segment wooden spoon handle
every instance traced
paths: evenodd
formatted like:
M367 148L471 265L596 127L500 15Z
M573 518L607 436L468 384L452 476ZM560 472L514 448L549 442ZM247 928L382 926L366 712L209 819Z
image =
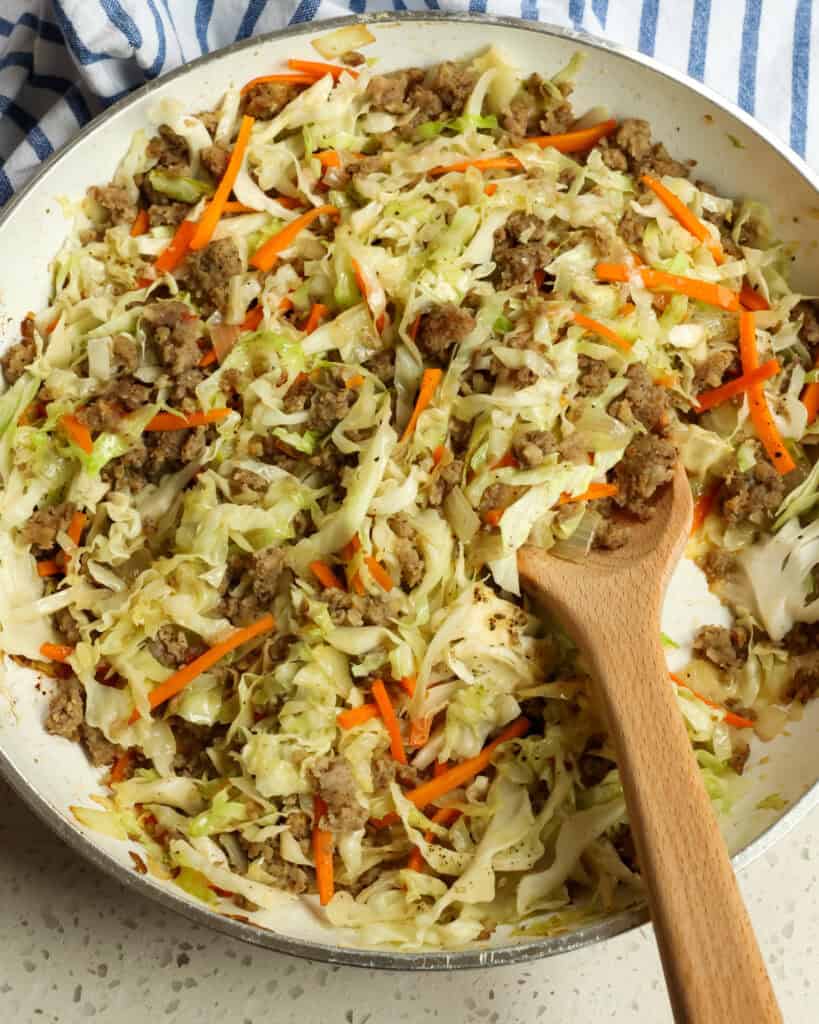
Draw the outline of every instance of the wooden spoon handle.
M712 808L695 761L687 732L678 708L659 639L659 623L650 610L636 611L629 630L608 628L597 620L572 630L591 661L593 672L599 680L619 763L636 848L676 1020L688 1024L760 1024L782 1021L774 993Z

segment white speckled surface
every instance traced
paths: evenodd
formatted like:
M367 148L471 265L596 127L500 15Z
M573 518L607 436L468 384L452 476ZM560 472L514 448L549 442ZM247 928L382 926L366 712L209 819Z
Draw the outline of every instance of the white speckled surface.
M196 926L125 890L86 864L56 838L0 782L0 936L0 1020L16 1024L73 1024L87 1020L134 1024L180 1024L184 1022L351 1024L443 1021L447 1024L532 1024L537 1021L582 1024L604 1020L661 1024L671 1020L652 932L648 927L598 946L539 963L482 972L418 975L360 971L299 961L249 946ZM742 885L788 1024L808 1024L817 1020L819 935L819 820L815 814L741 875Z

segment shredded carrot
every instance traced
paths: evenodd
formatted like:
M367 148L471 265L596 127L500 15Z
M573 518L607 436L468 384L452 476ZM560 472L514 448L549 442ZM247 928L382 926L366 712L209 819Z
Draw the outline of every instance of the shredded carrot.
M303 73L296 73L280 72L264 76L260 76L249 81L243 86L240 92L244 95L257 86L270 83L281 83L295 85L312 85L317 81L316 76Z
M618 334L606 325L598 321L576 312L572 314L573 322L588 332L595 333L624 351L629 352L632 346L630 341Z
M345 380L345 388L353 390L361 387L365 380L365 378L360 374L354 374Z
M136 286L139 288L146 288L155 283L155 279L153 278L143 276L136 279Z
M739 294L724 286L647 267L640 267L633 270L625 264L601 263L596 264L595 272L601 280L611 282L628 282L632 273L639 274L646 288L653 291L670 291L685 295L698 301L733 312L740 311Z
M485 523L493 527L498 527L506 509L497 507L486 510L483 517Z
M315 331L329 311L327 307L320 303L314 303L307 319L302 328L304 333L309 334Z
M485 185L484 190L485 195L490 197L494 195L497 190L498 186L497 182L490 182Z
M41 645L40 652L43 657L50 660L63 663L71 656L74 650L72 646L58 644L54 644L46 642Z
M202 249L208 244L222 215L225 204L228 200L242 164L255 119L244 114L240 127L227 167L212 198L205 208L190 242L190 248L195 251Z
M432 452L433 463L437 467L441 462L447 453L447 449L443 444L439 444Z
M659 386L666 388L673 388L677 386L678 382L678 378L676 374L672 373L663 373L654 378L654 383Z
M719 242L715 240L704 223L669 189L657 179L649 175L643 175L641 181L655 193L681 225L708 248L717 264L725 263L725 256Z
M696 412L704 412L717 406L749 390L753 384L764 382L779 373L781 367L776 359L771 359L745 376L744 374L720 386L701 392L696 398Z
M689 684L678 675L674 673L669 673L670 677L677 685L686 689L690 692L699 700L710 707L724 712L724 721L736 728L753 728L754 724L751 720L726 710L723 706L718 703L711 700L692 688Z
M283 312L287 312L293 309L294 305L292 299L288 296L284 296L279 302L277 307L278 311Z
M563 505L575 502L597 500L615 496L618 492L618 486L615 484L601 483L594 483L589 486L587 490L578 495L572 495L565 493L561 495L558 501L558 505Z
M336 720L339 727L345 729L350 729L379 716L380 712L377 705L367 703L355 708L346 709L338 714Z
M457 809L453 807L443 807L438 809L432 817L432 822L439 825L446 826L452 824L459 817L461 812ZM407 868L419 872L424 870L424 861L423 856L419 848L415 847L412 851L407 862ZM436 835L432 830L428 830L423 837L427 843L432 843Z
M630 302L625 302L618 311L618 316L622 317L626 317L630 315L635 312L636 308L634 304Z
M227 214L235 214L254 213L263 212L235 200L227 200L224 205L222 213Z
M87 454L93 453L93 441L88 427L81 423L75 415L65 414L60 417L60 423L72 442Z
M198 676L209 669L232 651L260 635L276 628L276 623L272 615L267 614L249 626L235 630L228 638L214 645L204 653L175 672L148 694L150 708L154 709L179 693ZM140 713L136 708L130 717L129 724L139 719Z
M563 153L580 152L592 148L599 139L613 133L617 126L616 120L610 119L589 127L565 133L541 136L526 137L526 142L533 143L543 148L553 148Z
M803 392L801 399L807 410L808 415L807 424L812 424L819 413L819 382L815 382L807 385ZM819 369L819 352L814 363L816 369Z
M439 176L453 172L462 172L471 167L475 167L481 170L518 170L523 169L523 165L519 159L513 156L501 156L499 157L468 159L450 164L435 167L427 172L432 176Z
M323 586L327 589L335 589L344 590L343 585L328 564L319 560L309 563L309 568Z
M351 262L357 286L362 295L367 303L368 307L372 312L371 291L368 285L359 263L353 258ZM385 321L385 315L383 311L378 314L375 323L376 329L380 334L383 329Z
M358 572L354 573L349 582L355 593L362 597L365 593L365 589Z
M401 764L407 764L407 758L400 732L399 723L385 686L383 680L377 679L372 683L371 691L390 739L390 747L393 758Z
M276 195L278 196L272 197L278 204L287 209L296 209L304 206L305 202L295 197L284 195Z
M357 533L343 547L340 553L342 558L346 561L350 561L361 548L361 543Z
M257 305L248 311L240 326L241 332L248 332L257 330L264 316L264 310L261 305Z
M398 680L398 685L411 697L413 698L417 682L416 676L412 675L408 675Z
M341 166L341 158L337 150L326 150L313 153L313 157L319 161L324 168L335 168Z
M419 314L413 323L409 328L408 333L411 339L415 342L417 337L421 322L422 314Z
M409 738L408 742L411 747L420 747L425 745L429 738L433 717L429 715L424 717L410 722Z
M333 839L332 833L320 827L319 823L327 810L327 805L321 797L317 795L314 798L314 822L311 839L319 898L321 906L326 906L334 896Z
M691 531L691 535L697 532L704 524L711 512L715 504L719 488L718 486L714 486L701 493L695 502L693 508Z
M749 284L744 284L739 294L740 302L745 309L753 311L762 311L769 310L770 306L766 299L756 291Z
M147 232L149 228L149 216L146 208L140 208L132 224L130 232L131 237L137 237Z
M301 232L311 224L314 220L323 215L337 216L339 212L336 206L330 205L324 205L311 209L288 224L280 231L267 240L254 254L250 261L251 265L257 269L264 271L269 271L277 260L280 253L290 247Z
M150 420L145 427L145 431L172 431L202 426L223 421L230 414L231 410L227 408L218 408L204 412L187 414L183 416L170 413L159 413Z
M446 772L451 766L449 762L436 760L433 765L433 777L437 778Z
M317 79L329 73L336 81L344 72L354 78L358 78L358 72L346 67L315 61L293 59L289 59L287 63L289 68L293 70L311 75Z
M511 450L509 450L498 460L490 466L490 470L494 470L502 468L518 468L519 464L517 459Z
M55 560L51 559L45 559L37 562L37 573L39 577L44 578L56 575L61 574L63 570L61 565Z
M170 243L159 255L154 264L156 270L162 272L172 272L182 261L186 255L197 226L195 221L189 220L183 220L179 225Z
M202 356L197 364L199 368L204 368L217 362L218 358L215 350L211 349Z
M68 536L75 545L79 545L82 532L87 521L87 517L85 513L80 511L75 511L66 532Z
M424 370L417 400L414 409L401 437L401 443L406 442L416 428L420 416L430 403L443 376L443 371L439 368L433 368Z
M520 717L508 726L476 756L468 759L454 766L439 776L406 793L407 798L417 807L422 808L449 792L463 785L488 767L495 751L500 745L510 740L521 737L527 733L531 723L524 717Z
M112 767L108 776L108 783L111 784L122 782L125 778L131 763L132 757L133 756L131 750L127 750L117 758Z
M772 416L766 400L761 382L754 382L748 387L749 410L754 428L774 467L780 475L785 475L795 469L795 464L780 435ZM743 310L740 314L740 352L743 375L747 376L759 367L759 358L756 341L755 313Z
M388 592L392 590L394 586L394 582L389 574L374 557L369 555L364 557L364 561L372 577L375 581L384 591Z

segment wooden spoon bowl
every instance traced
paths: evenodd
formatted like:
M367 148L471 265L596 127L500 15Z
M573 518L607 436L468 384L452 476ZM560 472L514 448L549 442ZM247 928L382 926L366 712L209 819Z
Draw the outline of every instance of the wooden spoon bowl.
M529 545L519 551L518 564L522 585L567 631L585 656L600 693L617 757L640 867L676 1020L697 1024L768 1024L782 1019L679 709L660 640L660 615L667 582L686 545L691 525L692 497L684 470L679 463L649 522L633 526L626 546L613 552L593 551L580 563L566 561Z

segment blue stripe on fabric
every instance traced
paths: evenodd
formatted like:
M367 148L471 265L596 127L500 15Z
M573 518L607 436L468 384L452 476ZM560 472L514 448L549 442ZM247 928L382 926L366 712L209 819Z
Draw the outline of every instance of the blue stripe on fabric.
M809 96L811 24L811 0L799 0L795 14L792 65L792 90L790 136L790 144L799 154L804 156L806 147L807 119Z
M26 138L40 160L46 159L53 151L51 144L33 116L19 106L7 96L0 95L0 115L6 116L22 131L26 134Z
M39 89L47 89L60 94L65 93L72 85L71 81L60 76L36 74L33 70L34 64L33 53L15 51L0 58L0 72L8 67L19 67L24 69L28 72L25 83Z
M709 23L710 18L711 0L695 0L694 4L689 51L688 72L690 76L702 81L704 77L707 51Z
M469 13L473 13L482 14L486 13L487 0L470 0L469 5Z
M576 28L581 26L583 21L585 10L585 0L570 0L569 7L569 17L573 24Z
M241 22L236 38L238 40L248 38L252 35L259 17L264 9L267 0L250 0L250 1Z
M8 37L10 36L15 26L12 22L3 17L0 17L0 35Z
M658 14L659 0L643 0L639 30L639 36L638 47L640 51L648 55L653 56L655 48Z
M4 170L0 167L0 206L4 205L13 195L13 189L10 181Z
M149 6L153 15L157 37L157 54L151 66L145 70L146 78L153 79L157 77L163 69L165 62L167 49L164 25L160 14L155 4L155 0L147 0Z
M428 9L433 10L441 10L439 5L438 0L425 0L426 5Z
M210 52L207 36L214 5L214 0L197 0L195 12L195 30L201 53L206 54Z
M118 0L99 0L101 6L111 24L119 30L133 49L139 49L142 45L143 41L141 32L132 18L122 7Z
M538 5L537 0L521 0L521 18L528 20L537 20L539 16Z
M739 73L738 102L748 113L753 113L755 106L756 70L760 23L761 17L761 0L746 0L745 14L743 21Z
M19 17L17 23L30 28L37 32L41 37L47 41L60 44L64 43L63 34L58 27L44 20L29 12L26 12Z
M592 10L599 22L602 28L606 27L607 16L608 12L608 0L592 0Z
M366 10L366 0L349 0L349 8L351 12L355 14L363 14Z
M170 7L169 0L162 0L163 5L167 14L170 23L173 30L174 34L182 61L182 63L186 63L186 61L183 44L178 32L172 12Z
M62 32L63 37L79 62L84 66L110 59L108 54L95 52L86 47L80 38L73 24L67 16L62 6L61 0L53 0L55 17Z
M64 99L80 127L82 127L91 120L92 116L91 112L84 98L76 85L72 85L70 89L65 93Z
M300 0L299 5L291 18L291 24L303 22L311 20L315 16L321 0Z

